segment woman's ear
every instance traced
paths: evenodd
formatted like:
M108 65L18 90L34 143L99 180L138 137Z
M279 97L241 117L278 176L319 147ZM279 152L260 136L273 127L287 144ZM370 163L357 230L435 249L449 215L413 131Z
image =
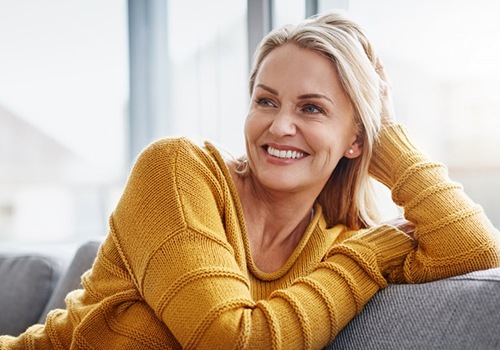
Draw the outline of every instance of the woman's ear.
M362 152L362 144L357 140L351 144L344 153L344 156L347 158L352 159L356 158L360 156Z

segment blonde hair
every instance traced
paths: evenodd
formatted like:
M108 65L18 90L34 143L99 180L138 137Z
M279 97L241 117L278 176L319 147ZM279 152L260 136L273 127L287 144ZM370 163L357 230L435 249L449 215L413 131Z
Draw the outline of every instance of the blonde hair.
M354 107L355 113L354 121L358 137L358 141L362 146L362 154L355 159L342 158L339 162L317 199L323 210L327 222L330 227L340 223L352 228L368 227L378 222L379 217L375 204L375 196L368 170L374 144L381 126L380 79L376 71L376 56L368 40L359 26L341 12L335 11L314 16L296 25L287 25L271 32L262 40L255 54L249 81L250 94L252 95L256 77L262 62L271 51L285 44L292 44L319 53L329 59L336 68L342 84ZM239 165L240 173L249 172L243 159Z

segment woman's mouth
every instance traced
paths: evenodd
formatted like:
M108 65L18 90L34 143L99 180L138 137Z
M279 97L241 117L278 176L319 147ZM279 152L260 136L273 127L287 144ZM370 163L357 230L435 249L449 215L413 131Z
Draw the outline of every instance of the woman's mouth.
M270 146L267 146L266 150L268 154L274 157L282 159L298 159L302 158L306 156L306 153L293 150L279 150Z

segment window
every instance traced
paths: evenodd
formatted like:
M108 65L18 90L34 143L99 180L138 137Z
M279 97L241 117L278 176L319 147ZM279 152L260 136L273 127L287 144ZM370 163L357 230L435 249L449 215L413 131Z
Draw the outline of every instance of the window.
M172 116L170 124L164 132L165 136L179 135L188 136L199 141L207 139L217 143L237 157L244 152L243 126L249 101L247 83L248 76L247 43L246 1L227 0L214 2L202 0L171 0L167 12L168 34L168 49L171 67L169 88L171 105L169 110Z
M306 8L304 0L274 0L273 3L274 8L272 12L273 16L273 27L275 28L280 27L287 24L294 24L299 22L305 18L306 16L305 12Z
M111 0L104 2L96 0L78 1L53 0L41 2L26 0L0 2L0 176L0 241L46 242L78 240L107 232L107 217L116 202L117 192L123 186L126 168L124 158L128 86L126 3L122 0Z

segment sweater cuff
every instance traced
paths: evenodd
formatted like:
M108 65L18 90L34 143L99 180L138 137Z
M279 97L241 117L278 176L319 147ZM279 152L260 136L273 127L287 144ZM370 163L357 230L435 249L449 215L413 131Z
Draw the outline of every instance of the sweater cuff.
M389 225L382 225L364 231L334 247L329 252L329 256L340 253L349 256L358 262L382 288L385 283L385 279L391 272L395 268L403 265L406 257L415 247L416 242L397 228Z
M428 160L426 156L422 154L411 140L406 127L400 124L393 124L382 129L379 134L378 139L374 146L369 170L371 175L376 179L390 188L394 185L397 180L406 169L413 164Z
M416 242L411 238L400 230L390 225L382 225L361 233L355 237L365 242L374 249L380 269L383 275L387 276L394 268L403 264L406 257L414 248L416 246Z

